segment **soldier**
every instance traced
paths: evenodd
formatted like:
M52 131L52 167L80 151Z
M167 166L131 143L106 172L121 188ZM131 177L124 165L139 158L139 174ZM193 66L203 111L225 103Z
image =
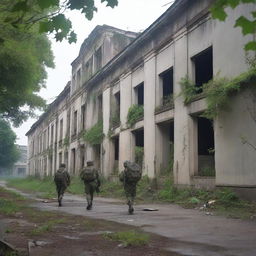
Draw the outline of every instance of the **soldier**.
M84 167L81 172L80 174L80 178L83 180L85 187L85 191L87 202L87 210L91 210L92 209L93 197L95 190L98 194L99 192L99 188L101 184L100 182L99 175L98 171L93 167L93 161L87 161L87 167Z
M124 171L121 172L119 178L121 182L123 182L124 189L127 201L127 203L129 207L128 212L129 214L133 214L134 210L133 206L135 197L136 195L136 189L137 183L141 178L142 173L141 168L138 164L130 162L131 161L125 161L124 164Z
M60 167L57 171L54 176L54 181L55 183L58 196L58 200L59 206L62 206L62 200L64 193L66 189L70 184L70 176L67 170L66 171L66 166L63 162L61 165L60 163Z

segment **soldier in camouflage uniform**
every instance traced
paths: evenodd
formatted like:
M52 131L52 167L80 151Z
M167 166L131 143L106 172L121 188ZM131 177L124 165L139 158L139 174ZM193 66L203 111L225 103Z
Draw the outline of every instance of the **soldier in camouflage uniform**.
M85 192L87 201L87 210L91 210L92 208L94 192L97 191L95 192L99 193L99 188L101 184L100 181L98 170L96 170L93 166L93 161L87 161L87 167L84 167L81 172L80 174L80 178L83 180L85 188Z
M60 163L60 167L57 171L54 176L54 181L55 183L58 196L58 200L59 206L62 206L62 200L64 193L66 189L70 184L70 176L67 170L66 171L66 166L63 162L61 165Z
M133 214L134 210L133 206L135 197L136 197L136 189L138 180L129 180L127 177L127 172L129 171L127 167L128 167L128 164L134 164L128 161L125 161L124 163L124 167L125 169L120 173L119 178L120 180L123 184L128 206L129 207L128 212L129 214Z

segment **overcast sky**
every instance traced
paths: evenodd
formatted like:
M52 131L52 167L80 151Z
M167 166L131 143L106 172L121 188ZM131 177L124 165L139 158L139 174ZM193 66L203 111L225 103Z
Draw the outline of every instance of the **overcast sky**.
M46 84L46 89L41 90L40 95L47 100L47 103L51 103L62 90L70 79L71 75L71 67L70 63L78 56L79 50L81 45L84 40L96 26L105 24L125 30L128 30L136 32L141 32L154 22L170 5L171 0L119 0L118 6L113 9L109 7L105 7L105 4L101 4L100 0L96 0L95 3L98 8L98 12L94 16L93 20L91 21L86 20L80 12L70 12L69 16L72 21L74 29L78 37L77 43L71 45L64 41L60 43L52 40L52 48L55 59L55 69L48 69L48 78ZM25 134L36 120L37 119L30 119L18 128L14 129L17 135L17 144L22 145L27 145L27 138Z

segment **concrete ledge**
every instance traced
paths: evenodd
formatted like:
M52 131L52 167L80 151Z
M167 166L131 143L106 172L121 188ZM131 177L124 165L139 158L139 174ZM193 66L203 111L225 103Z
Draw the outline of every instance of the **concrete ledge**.
M170 110L165 111L155 115L155 123L159 123L174 119L174 109L170 109Z
M190 103L188 106L188 113L191 115L195 115L199 113L201 113L206 110L207 106L207 104L205 98L200 98L202 99L199 99Z

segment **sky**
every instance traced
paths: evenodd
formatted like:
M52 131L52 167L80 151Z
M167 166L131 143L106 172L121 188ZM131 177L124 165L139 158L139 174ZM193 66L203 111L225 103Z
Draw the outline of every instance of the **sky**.
M98 9L97 13L94 14L94 18L90 21L86 20L82 14L76 11L69 12L67 14L71 20L78 39L76 44L69 44L67 41L57 42L52 38L52 48L55 59L55 69L47 69L48 74L48 78L46 82L46 88L44 88L39 92L40 96L47 100L47 103L51 103L64 88L71 77L71 63L78 55L81 44L84 40L96 26L105 24L125 30L137 32L142 32L156 20L170 6L173 1L169 0L119 0L118 6L113 9L105 6L105 4L100 3L100 0L96 0L95 3ZM20 145L27 145L27 138L25 135L35 121L37 119L30 119L17 128L13 128L13 129L17 136L16 143Z

